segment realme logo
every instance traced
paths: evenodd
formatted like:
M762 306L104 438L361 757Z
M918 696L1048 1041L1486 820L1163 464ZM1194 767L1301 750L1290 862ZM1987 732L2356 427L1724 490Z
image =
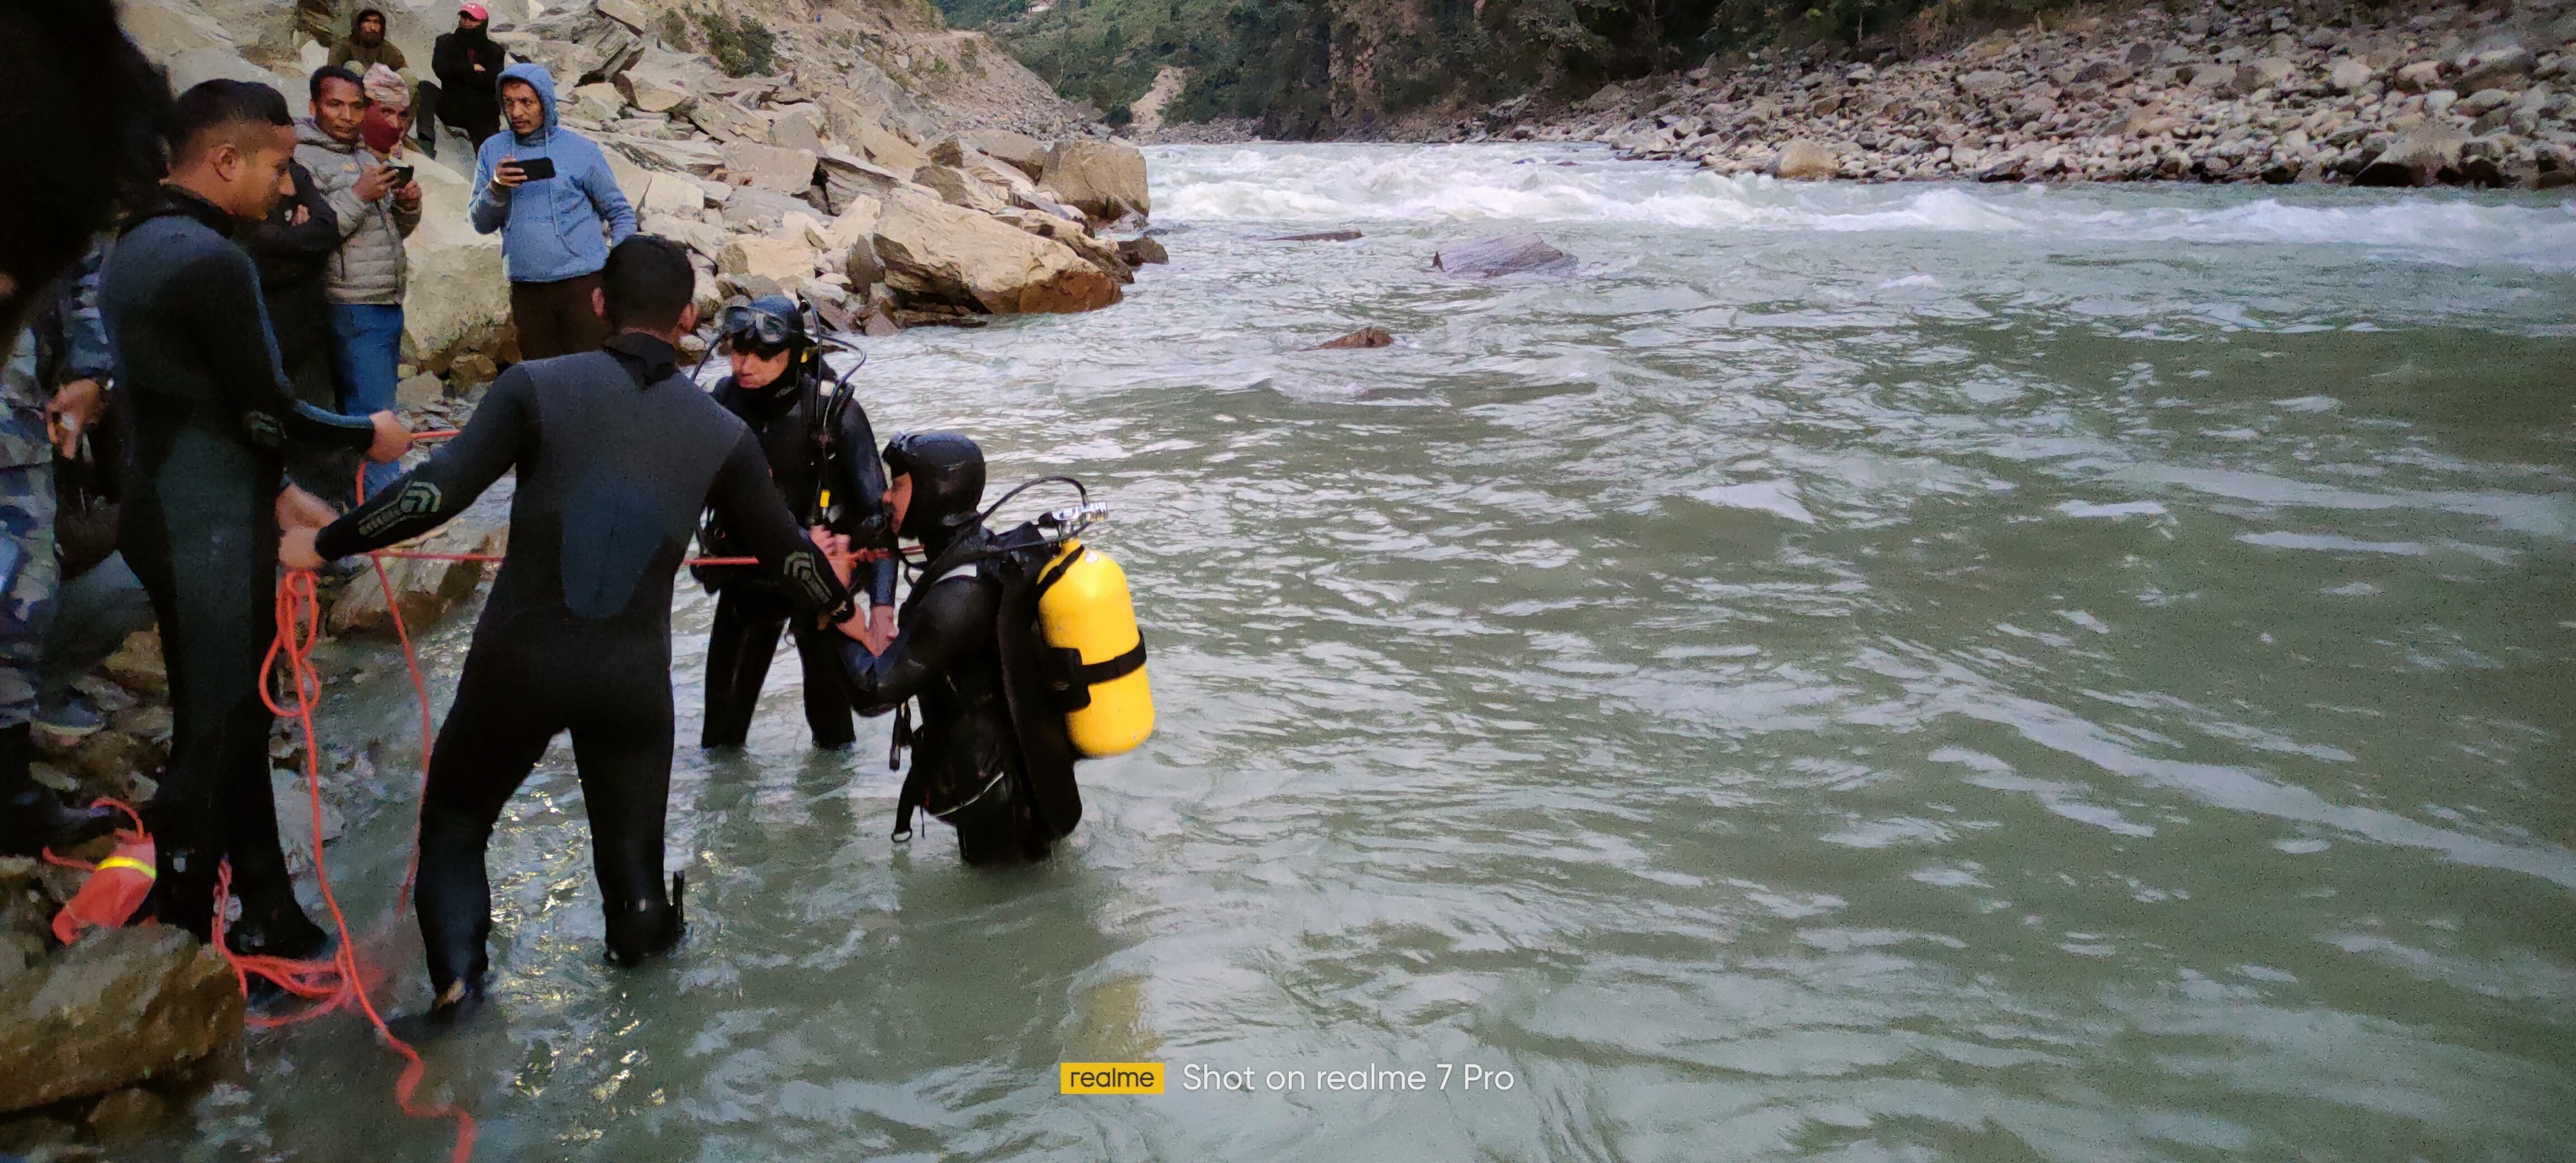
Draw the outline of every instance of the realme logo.
M1060 1062L1060 1093L1069 1095L1164 1094L1165 1066L1159 1063L1086 1063Z

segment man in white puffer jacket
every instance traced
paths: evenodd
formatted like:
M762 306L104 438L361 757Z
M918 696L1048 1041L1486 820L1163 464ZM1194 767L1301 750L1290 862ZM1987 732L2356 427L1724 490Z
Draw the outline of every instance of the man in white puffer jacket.
M361 143L361 124L368 102L357 78L344 67L317 69L309 85L312 115L298 122L296 158L309 172L336 215L343 240L326 271L325 288L330 304L334 370L339 380L341 412L360 416L395 409L406 275L404 241L420 222L422 190L416 180L395 186L395 172ZM370 495L396 478L397 465L368 465L367 486Z

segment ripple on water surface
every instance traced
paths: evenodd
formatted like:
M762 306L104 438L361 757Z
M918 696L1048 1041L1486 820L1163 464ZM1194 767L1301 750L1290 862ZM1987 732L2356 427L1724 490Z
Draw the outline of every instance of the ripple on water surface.
M1111 312L880 341L859 381L880 432L961 426L993 449L998 480L1077 473L1118 512L1097 542L1127 564L1152 636L1161 732L1136 756L1087 766L1087 821L1057 860L1003 876L966 874L942 829L893 847L882 719L849 756L807 754L784 661L747 754L681 754L671 852L692 875L692 943L670 966L606 972L569 757L550 756L494 841L501 1020L436 1047L437 1072L484 1113L491 1158L2359 1159L2552 1158L2576 1131L2576 815L2568 794L2576 513L2567 370L2576 366L2576 213L2543 197L2242 189L1783 186L1552 148L1258 147L1155 150L1157 222L1173 255ZM387 1124L384 1065L353 1031L319 1028L262 1043L249 1096L211 1113L205 1138L308 1156L437 1157L434 1129ZM1470 1063L1513 1072L1514 1089L1059 1097L1054 1062L1142 1059L1260 1071ZM1582 260L1573 277L1456 281L1427 268L1444 242L1535 229ZM680 606L681 735L692 738L706 600ZM1401 337L1383 351L1305 350L1364 323ZM416 1003L416 951L389 921L383 949ZM1351 243L1270 242L1327 225L1364 231ZM358 840L396 852L403 822L378 820Z

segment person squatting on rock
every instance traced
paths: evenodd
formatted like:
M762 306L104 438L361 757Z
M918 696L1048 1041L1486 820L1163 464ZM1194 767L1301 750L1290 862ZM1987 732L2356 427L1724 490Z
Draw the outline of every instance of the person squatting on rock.
M713 390L713 398L747 425L762 447L770 473L791 508L805 523L823 526L864 548L891 550L894 543L881 511L884 476L869 418L844 385L833 384L797 303L781 295L727 305L720 319L720 333L730 352L732 373ZM744 743L777 643L794 615L793 604L772 580L742 566L693 566L693 575L719 598L709 634L701 747L734 747ZM808 726L815 746L838 750L855 741L853 713L840 673L838 632L801 621L792 630L804 673L802 692ZM893 635L897 564L890 554L870 565L863 587L871 602L871 636L880 649ZM699 532L702 551L709 557L739 557L744 552L719 520L709 519Z
M385 164L361 142L362 123L370 103L357 77L344 68L325 66L309 78L310 115L296 123L295 162L308 170L330 207L342 239L325 268L334 369L341 389L340 412L361 416L394 409L404 320L402 302L406 273L405 240L420 223L422 189L398 167ZM372 493L390 483L396 472L388 463L367 469L367 489Z
M553 77L542 65L523 63L502 70L499 93L509 132L486 139L478 150L469 216L478 233L501 232L512 314L522 358L535 359L595 350L609 333L593 307L606 254L636 231L635 215L598 145L559 125Z
M1000 548L981 521L986 462L977 444L958 433L928 433L899 436L885 447L887 515L901 537L919 542L927 559L899 613L899 631L889 646L875 651L854 625L845 625L841 652L851 697L863 710L891 708L918 698L922 721L909 729L899 716L895 742L912 747L912 761L897 808L896 838L909 837L916 806L957 828L962 858L972 865L1040 858L1072 825L1070 819L1045 819L1035 793L1069 795L1073 777L1069 752L1035 757L1023 744L1004 686L1008 659L996 629L1005 601Z
M32 349L23 363L16 357L22 327L35 315L62 302L59 279L91 247L128 185L158 176L151 151L121 148L165 109L170 98L157 73L119 30L111 0L63 0L57 3L0 5L0 110L0 149L13 157L50 159L47 164L0 167L0 276L0 349L14 355L0 369L0 399L6 400L9 460L48 454L41 435L32 450L24 439L31 404L41 433L48 389ZM0 762L0 850L16 854L94 834L113 822L68 804L32 781L24 727L11 726ZM16 677L0 681L13 691L26 676L24 666L44 618L41 590L23 570L43 571L52 547L13 533L24 522L12 519L0 549L14 560L0 618L0 671ZM51 499L51 478L23 464L2 469L18 514ZM57 369L63 374L94 372L75 354ZM26 713L14 705L0 707L0 717Z
M274 719L262 701L260 670L271 643L281 518L291 512L307 520L320 502L282 483L282 452L296 444L365 448L372 459L389 463L408 449L409 435L390 413L348 418L300 401L279 366L252 260L231 238L240 225L265 219L289 187L295 132L283 97L267 85L216 79L181 95L167 125L170 165L161 203L131 224L107 260L100 302L121 380L117 407L124 453L120 543L149 594L161 629L175 718L171 757L146 818L157 840L156 916L205 938L210 932L218 863L229 859L243 915L229 930L235 949L301 957L320 951L327 939L297 905L280 846L269 774L268 741Z
M506 52L488 36L488 12L482 4L467 2L460 6L455 30L438 36L433 46L432 69L438 81L419 83L417 133L426 150L435 157L436 124L442 122L466 135L478 152L485 140L498 132L501 123L496 84L507 62Z
M618 332L600 351L518 363L494 382L463 432L390 489L319 532L290 531L283 559L305 568L421 535L461 512L505 471L518 472L511 508L512 545L477 623L452 708L435 741L422 809L416 905L439 1015L482 997L491 924L485 850L495 820L556 735L569 731L589 819L611 958L624 965L671 949L684 929L678 877L664 895L663 840L673 746L670 625L673 583L701 513L712 504L731 533L774 573L801 617L856 621L852 600L778 495L757 438L677 369L675 343L695 327L694 274L682 249L653 235L625 239L607 256L594 306Z

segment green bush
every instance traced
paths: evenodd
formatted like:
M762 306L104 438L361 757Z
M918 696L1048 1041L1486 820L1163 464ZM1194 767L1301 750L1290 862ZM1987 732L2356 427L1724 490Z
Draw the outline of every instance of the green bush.
M775 71L775 36L757 17L746 13L730 18L722 9L710 10L691 8L688 14L697 24L706 42L706 50L728 74L735 76L767 75Z

